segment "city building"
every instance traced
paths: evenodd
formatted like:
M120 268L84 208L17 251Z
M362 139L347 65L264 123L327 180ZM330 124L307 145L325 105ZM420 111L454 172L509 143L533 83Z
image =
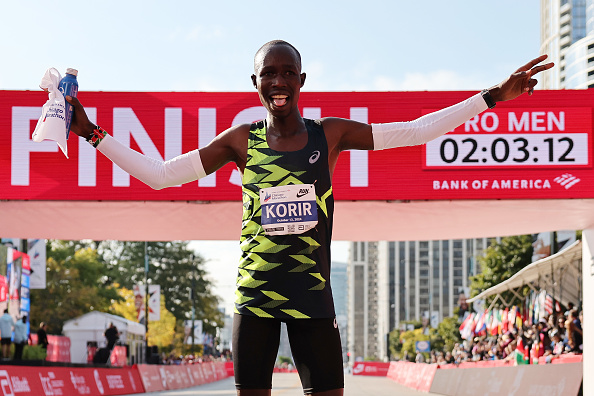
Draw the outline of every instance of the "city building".
M478 274L476 259L488 245L488 238L433 241L404 241L352 242L348 270L348 351L355 360L374 358L382 360L388 359L387 335L392 329L401 328L403 321L422 321L424 317L434 327L445 317L454 315L454 308L458 306L459 294L467 294L471 276Z
M549 60L555 63L556 67L544 73L539 78L542 89L573 89L594 87L594 0L541 0L541 44L540 53L549 54Z

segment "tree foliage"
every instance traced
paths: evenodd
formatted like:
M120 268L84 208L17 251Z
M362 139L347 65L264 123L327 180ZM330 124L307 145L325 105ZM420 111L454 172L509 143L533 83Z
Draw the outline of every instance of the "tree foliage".
M531 235L522 235L518 236L503 237L498 244L495 240L485 251L484 256L477 258L481 269L481 273L471 278L471 297L478 295L481 292L504 281L531 263L533 251Z
M443 318L442 322L438 324L437 328L437 332L443 344L443 350L448 351L452 351L455 344L463 341L460 336L459 325L457 316Z
M160 321L149 321L147 338L149 346L156 345L161 349L164 347L168 347L173 344L176 328L176 318L165 308L165 297L161 294L160 309ZM115 301L111 308L111 313L125 318L132 321L137 321L137 314L134 302L134 295L133 291L125 288L118 288L118 294L122 297L122 301Z
M105 266L95 250L88 245L75 241L69 241L49 240L48 244L46 274L46 289L31 289L31 302L30 321L32 325L32 332L41 321L48 323L48 333L61 334L64 322L94 310L107 312L112 303L121 299L116 289L107 284L107 279L104 275Z
M205 332L214 334L214 328L223 326L222 315L218 308L219 298L212 293L212 286L206 275L203 258L189 250L187 242L172 241L168 242L147 242L147 249L149 269L148 274L149 284L155 284L160 285L162 294L165 299L165 307L178 321L189 320L192 307L191 291L194 287L194 300L196 312L196 319L203 320ZM144 283L145 273L145 242L139 242L103 241L99 249L107 264L107 275L110 281L117 283L128 289L132 289L135 284Z

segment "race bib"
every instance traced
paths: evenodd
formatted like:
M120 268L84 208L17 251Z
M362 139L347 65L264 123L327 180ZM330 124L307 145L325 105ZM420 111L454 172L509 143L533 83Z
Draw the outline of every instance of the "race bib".
M305 185L291 185L265 188L260 190L261 218L261 224L264 229L266 235L276 235L299 234L303 233L316 226L318 222L318 218L315 188L313 184Z

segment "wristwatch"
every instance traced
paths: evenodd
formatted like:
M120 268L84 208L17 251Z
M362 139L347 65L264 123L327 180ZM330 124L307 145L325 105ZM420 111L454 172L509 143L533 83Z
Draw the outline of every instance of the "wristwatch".
M481 93L481 94L487 105L490 109L492 109L496 106L496 102L495 101L492 97L490 93L487 89L484 89Z

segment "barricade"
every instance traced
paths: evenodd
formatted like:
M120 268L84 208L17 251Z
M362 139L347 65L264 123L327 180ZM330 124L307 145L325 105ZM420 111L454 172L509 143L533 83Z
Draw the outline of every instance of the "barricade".
M484 367L442 370L437 370L429 390L433 393L450 396L473 396L485 394L514 395L577 395L579 390L583 375L582 363L569 363L561 365L529 365L498 367L492 366L488 369Z
M188 388L223 379L230 376L225 362L207 362L187 365L152 365L140 364L135 366L147 392Z
M53 335L47 335L48 341L46 361L69 363L71 361L70 352L70 339L69 337ZM38 345L38 339L37 334L31 333L29 336L32 345Z
M133 368L121 368L117 369L99 368L19 366L0 366L0 394L4 396L24 395L39 396L102 396L144 393L142 382L137 370Z
M127 350L125 346L114 346L113 350L111 351L110 358L110 365L113 367L122 367L126 366L127 362Z
M543 364L558 364L583 362L583 355L581 354L567 353L569 354L564 354L556 356L541 356L538 360L538 364L542 365Z
M353 366L352 375L372 376L387 376L391 362L355 362Z
M398 383L417 390L428 392L431 387L432 382L438 368L438 365L434 364L420 364L404 361L398 361L396 362L390 362L389 371L388 369L387 377Z
M225 362L225 367L227 376L232 377L230 376L234 376L234 369L233 362L231 361L227 362Z

